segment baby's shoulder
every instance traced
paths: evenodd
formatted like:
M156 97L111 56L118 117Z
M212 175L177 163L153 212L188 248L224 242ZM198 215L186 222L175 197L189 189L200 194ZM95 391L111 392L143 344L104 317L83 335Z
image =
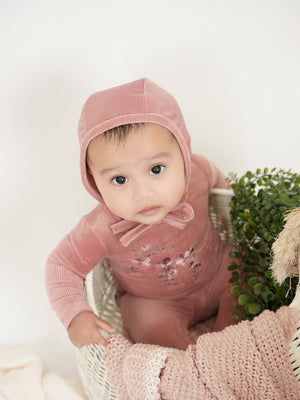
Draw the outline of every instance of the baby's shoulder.
M191 158L192 164L192 174L199 178L199 173L201 177L201 175L206 175L204 176L210 177L211 173L211 168L210 161L202 155L196 154L193 153Z
M192 165L193 166L201 167L205 166L204 167L209 164L209 160L202 155L193 153L191 157Z
M106 206L100 203L94 208L94 209L87 214L83 216L83 218L87 224L94 227L101 226L102 229L105 228L105 225L109 226L114 222L111 213Z

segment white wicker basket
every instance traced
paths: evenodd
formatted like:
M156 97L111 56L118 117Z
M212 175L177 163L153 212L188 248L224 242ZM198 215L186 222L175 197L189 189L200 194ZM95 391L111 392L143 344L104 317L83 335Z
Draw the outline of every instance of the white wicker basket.
M116 328L116 333L123 334L121 317L114 300L115 286L115 280L111 273L111 269L107 260L104 260L95 267L87 277L85 283L86 294L89 303L95 313L102 319L108 322ZM118 400L119 398L109 381L105 365L104 356L104 347L99 344L93 344L76 350L76 357L77 365L84 389L89 399L90 400ZM102 331L103 336L106 336L106 332Z
M95 267L87 277L85 283L86 294L89 303L93 310L100 318L105 320L116 328L117 333L124 335L120 314L115 304L114 296L115 292L115 282L111 272L108 260L104 260ZM111 385L108 378L105 366L104 353L104 347L98 344L94 344L76 350L76 354L77 364L85 392L90 400L120 400L114 389ZM212 189L209 201L209 210L211 221L218 230L221 238L226 243L229 239L229 233L230 211L229 202L233 194L232 190L220 189ZM300 383L300 325L294 336L290 344L289 352L294 371L297 378ZM300 311L300 290L299 290L292 305Z

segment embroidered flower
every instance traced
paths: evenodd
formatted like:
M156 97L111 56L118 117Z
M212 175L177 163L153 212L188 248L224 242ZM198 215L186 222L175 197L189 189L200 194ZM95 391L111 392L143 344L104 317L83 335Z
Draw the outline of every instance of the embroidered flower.
M147 257L142 261L142 265L145 266L150 266L151 264L151 259L148 257Z
M184 265L189 258L191 258L191 249L189 249L185 251L186 252L182 254L182 252L179 256L175 261L175 264L178 265Z
M177 270L171 260L170 257L166 257L166 258L156 264L156 268L160 278L163 279L168 282L173 280L177 272Z
M150 250L151 246L148 244L144 244L141 249L142 249L143 252L146 252Z
M148 257L147 257L143 259L139 258L131 261L133 262L131 263L138 265L138 266L142 266L147 267L151 265L151 259Z
M185 263L185 258L181 255L175 260L175 264L179 266L180 265L184 265Z
M193 279L195 280L199 277L200 273L201 265L202 265L201 263L191 262L190 265L190 269L193 275Z
M191 255L191 251L193 248L192 249L188 249L184 254L183 257L186 259L190 257Z
M171 247L161 247L158 245L154 245L156 246L152 247L148 244L144 244L140 247L137 243L135 243L131 250L133 252L133 256L135 260L138 260L148 258L152 259L155 256L160 255L162 254L167 255L173 252L174 246L174 245L169 246Z

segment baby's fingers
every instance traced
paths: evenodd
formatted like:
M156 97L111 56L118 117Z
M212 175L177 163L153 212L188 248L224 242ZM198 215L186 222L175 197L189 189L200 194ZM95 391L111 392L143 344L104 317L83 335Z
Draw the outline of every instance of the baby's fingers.
M107 345L107 341L101 334L98 329L95 329L91 331L90 336L90 340L91 344L97 343L102 345L105 346Z
M116 329L106 322L100 319L97 319L96 322L97 326L101 329L108 333L113 333L117 330Z

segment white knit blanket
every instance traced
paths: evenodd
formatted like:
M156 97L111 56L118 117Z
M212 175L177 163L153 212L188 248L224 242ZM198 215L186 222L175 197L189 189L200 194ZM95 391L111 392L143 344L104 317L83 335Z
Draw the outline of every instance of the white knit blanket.
M35 355L23 349L5 348L0 348L0 400L58 400L62 399L67 400L83 400L62 378L52 373L43 374L43 368L41 360Z

